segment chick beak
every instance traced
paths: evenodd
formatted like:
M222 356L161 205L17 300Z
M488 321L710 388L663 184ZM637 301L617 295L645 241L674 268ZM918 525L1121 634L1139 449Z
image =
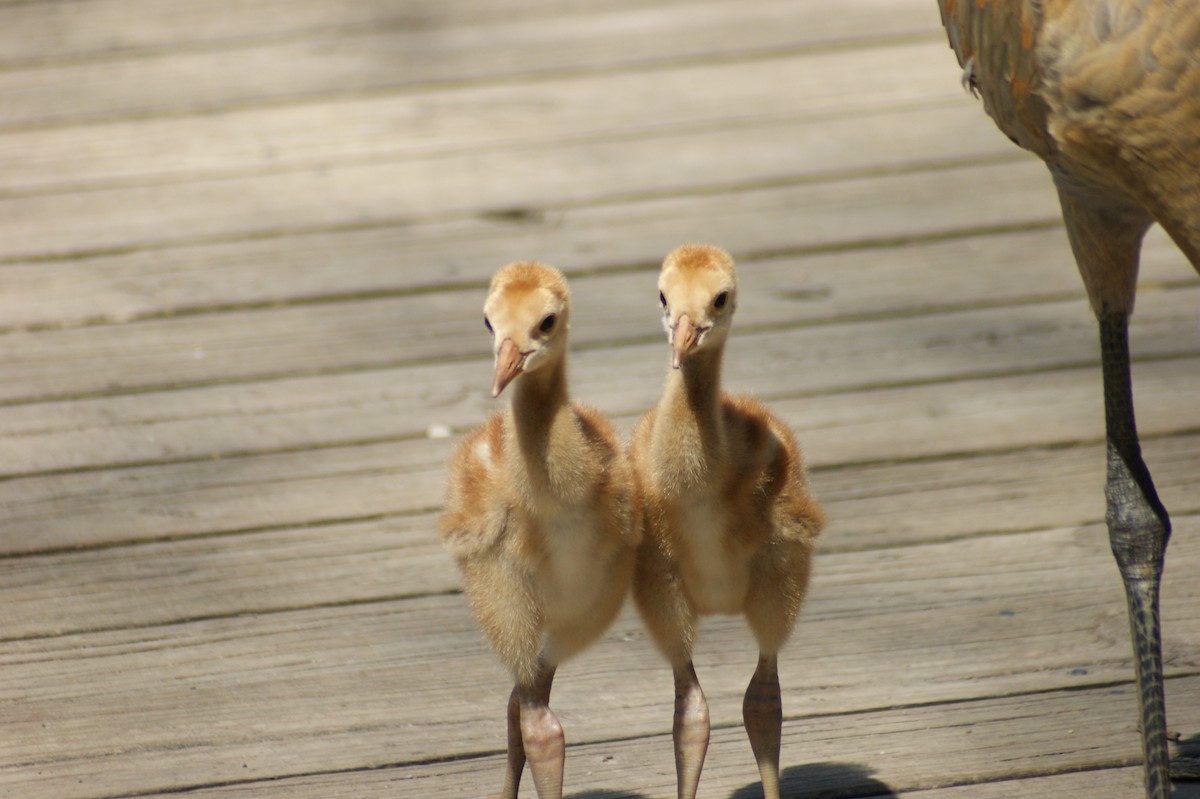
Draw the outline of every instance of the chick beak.
M697 344L699 339L699 331L686 314L680 316L673 330L672 340L673 356L672 364L674 369L679 369L684 359Z
M494 380L492 391L493 398L498 397L505 387L523 371L525 356L511 339L505 339L496 354Z

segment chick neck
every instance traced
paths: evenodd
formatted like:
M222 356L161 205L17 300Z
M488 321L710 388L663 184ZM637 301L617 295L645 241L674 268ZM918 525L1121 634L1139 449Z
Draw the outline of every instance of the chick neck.
M678 368L669 372L654 431L654 451L661 454L658 473L680 492L693 488L704 488L719 462L725 436L720 397L720 381L723 356L723 346L692 350Z
M514 381L511 408L512 429L516 444L515 451L521 462L521 472L528 476L527 492L534 499L547 490L561 496L569 495L574 471L571 454L582 445L580 431L573 421L568 395L565 358L561 357L532 371L524 373Z

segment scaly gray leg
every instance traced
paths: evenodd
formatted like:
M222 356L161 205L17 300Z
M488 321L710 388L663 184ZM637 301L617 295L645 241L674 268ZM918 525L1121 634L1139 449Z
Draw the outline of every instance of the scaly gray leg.
M1107 436L1106 516L1112 550L1119 566L1127 597L1138 688L1147 799L1169 799L1171 794L1162 671L1161 638L1158 610L1159 589L1165 550L1170 534L1170 520L1160 501L1140 451L1133 408L1128 345L1128 316L1122 313L1101 317L1100 325Z

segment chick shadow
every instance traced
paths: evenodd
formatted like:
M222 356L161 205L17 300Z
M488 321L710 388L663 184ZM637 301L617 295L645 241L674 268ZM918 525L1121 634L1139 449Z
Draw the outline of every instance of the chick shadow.
M838 799L854 797L864 799L897 799L895 792L887 785L871 776L872 770L863 765L850 763L816 763L786 768L780 775L780 794L787 799ZM763 795L761 783L756 781L741 788L731 794L730 799L761 799Z
M571 794L564 799L651 799L644 794L625 791L617 791L601 789L598 790L595 789Z

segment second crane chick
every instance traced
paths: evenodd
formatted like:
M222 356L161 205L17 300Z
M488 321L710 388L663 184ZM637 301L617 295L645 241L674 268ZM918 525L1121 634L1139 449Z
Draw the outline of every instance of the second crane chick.
M810 493L799 448L790 429L757 400L723 394L719 386L722 357L737 302L736 273L730 254L713 246L690 245L677 248L665 258L658 283L663 320L674 353L664 395L636 426L630 451L642 498L644 533L634 577L635 604L657 645L672 665L676 690L673 733L679 799L694 799L709 739L709 712L693 666L692 655L697 617L708 614L743 614L760 647L759 663L745 694L743 717L767 799L779 798L779 757L782 715L776 656L792 630L806 592L815 540L825 521L822 512Z
M500 269L493 278L484 309L495 356L493 397L513 383L511 408L497 413L463 439L451 463L448 496L440 536L458 561L470 606L494 650L510 671L515 683L508 706L508 759L501 799L515 799L524 767L528 759L539 799L561 799L565 749L562 729L548 702L556 665L596 640L614 620L628 592L640 530L629 463L610 424L596 411L569 401L566 376L567 331L570 307L567 283L556 268L524 261Z

